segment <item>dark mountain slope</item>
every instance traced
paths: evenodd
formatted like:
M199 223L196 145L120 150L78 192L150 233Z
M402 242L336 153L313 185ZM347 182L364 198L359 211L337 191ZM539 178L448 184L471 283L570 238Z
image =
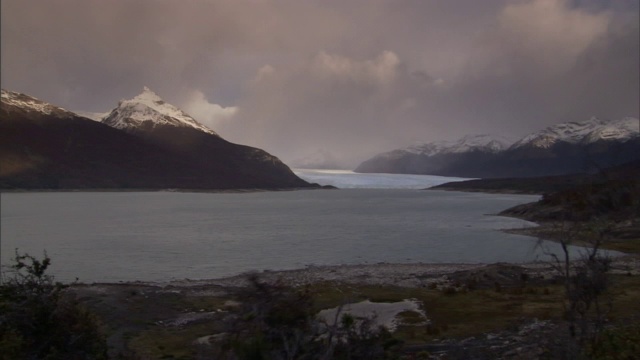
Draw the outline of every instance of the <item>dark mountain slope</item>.
M234 151L225 151L229 143L221 139L216 156L185 156L174 147L162 145L158 142L128 133L88 119L23 94L7 92L3 90L0 111L0 189L153 189L175 188L188 189L274 189L312 186L295 176L284 164L275 163L271 167L265 162L254 161L249 155L254 153L261 154L260 150L233 145ZM194 134L193 138L198 139L201 134ZM166 135L172 138L183 138Z
M421 174L464 177L497 178L516 177L531 177L561 175L579 172L591 172L597 169L617 165L640 158L640 138L635 138L623 142L607 141L600 141L588 144L575 144L559 143L545 149L535 148L520 148L507 150L497 153L491 153L476 151L461 153L447 153L428 155L407 153L397 157L383 156L378 156L368 160L359 165L355 171L364 173L371 172Z
M236 184L240 184L244 187L303 187L309 185L299 178L283 163L276 157L260 149L231 143L222 138L212 130L201 124L178 108L166 102L146 86L142 93L131 99L122 101L101 122L121 130L178 155L196 166L207 174L218 174L233 179Z
M161 187L172 182L162 178L162 170L168 167L180 168L178 159L129 135L100 124L68 114L62 118L55 114L45 114L7 107L4 103L0 109L0 183L3 188L42 188L46 189L69 188L83 188L146 187L147 183L150 188Z
M178 155L181 159L186 160L201 171L211 176L222 175L226 178L233 179L233 183L240 184L248 188L258 187L267 188L306 187L310 185L299 178L283 163L276 157L260 149L231 143L219 137L192 128L178 128L160 125L152 129L140 130L125 130L130 134L164 150Z

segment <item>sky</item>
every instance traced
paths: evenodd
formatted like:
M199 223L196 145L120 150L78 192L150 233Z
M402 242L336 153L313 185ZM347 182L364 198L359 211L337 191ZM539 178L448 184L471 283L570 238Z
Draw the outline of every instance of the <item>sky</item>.
M232 142L263 148L292 166L327 161L337 167L352 168L375 154L421 142L456 139L469 134L495 134L517 138L556 123L587 120L593 116L608 119L639 115L639 0L631 0L149 0L1 0L1 88L22 92L70 110L104 112L116 107L119 100L135 97L146 86Z

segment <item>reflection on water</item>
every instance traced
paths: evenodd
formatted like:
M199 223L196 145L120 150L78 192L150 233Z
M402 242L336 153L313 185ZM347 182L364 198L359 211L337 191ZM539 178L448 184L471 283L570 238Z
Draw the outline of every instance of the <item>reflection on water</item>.
M382 189L423 189L449 182L469 180L465 178L448 177L429 175L386 174L376 173L357 173L347 170L326 170L304 169L294 169L295 174L311 183L317 183L321 185L331 185L342 189L353 188Z

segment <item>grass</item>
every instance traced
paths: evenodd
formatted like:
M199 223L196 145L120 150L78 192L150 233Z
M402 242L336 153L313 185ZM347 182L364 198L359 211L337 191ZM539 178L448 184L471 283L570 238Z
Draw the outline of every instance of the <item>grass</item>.
M214 334L221 331L220 325L214 321L203 320L188 324L184 326L166 326L148 322L146 329L140 331L128 341L128 345L140 358L159 359L193 359L195 356L193 343L197 338ZM182 309L186 312L209 312L224 308L227 298L216 296L181 296L177 298L173 298L165 303L166 307Z
M465 338L510 328L527 319L561 319L563 313L562 304L565 289L560 285L529 285L521 287L486 289L469 291L460 289L448 291L431 288L409 288L393 286L361 285L351 285L332 282L319 282L308 287L314 297L315 311L368 299L373 302L395 302L414 298L420 303L429 321L428 325L416 312L406 311L400 315L401 322L394 336L409 345L428 343L436 339L449 338ZM214 319L195 322L182 327L168 326L149 321L139 324L126 340L127 346L142 358L173 359L189 359L195 356L193 342L198 338L223 331L223 323ZM136 296L130 299L135 301L129 321L149 320L146 316L136 316L135 311L152 305L161 314L163 308L186 311L212 311L223 307L228 298L223 296L181 296L160 296L160 298ZM610 315L612 325L639 315L637 305L640 300L640 276L620 275L611 275L612 284L609 293L613 302L613 309ZM628 333L635 336L637 328L626 330L610 330L611 346L618 346L617 342L628 341Z
M603 248L610 250L620 251L621 252L633 254L640 254L640 238L636 238L634 239L628 239L623 241L617 240L610 241L604 244Z
M627 319L636 316L640 316L640 309L637 304L640 303L640 276L620 275L615 275L611 277L613 285L610 291L610 294L612 298L613 306L610 316L613 320L613 321Z
M193 359L195 355L193 343L197 338L213 334L217 330L209 323L201 323L182 328L168 328L156 327L140 333L130 341L129 347L135 351L140 358L149 359Z
M403 311L398 314L397 317L403 325L410 326L419 326L424 324L425 323L425 319L422 315L415 311L406 310L408 311Z
M215 311L219 309L223 309L227 306L225 304L228 299L224 297L218 296L191 296L182 298L181 305L188 309L194 309L191 311L201 311L201 310L209 312L211 311Z
M319 309L333 307L348 302L355 302L368 299L374 302L395 302L410 298L418 299L432 325L417 327L410 323L399 327L396 335L409 343L420 343L443 337L463 338L499 330L518 323L523 319L560 319L563 313L562 304L564 290L561 285L520 287L516 288L506 288L499 291L494 290L458 291L451 293L438 290L421 288L406 288L390 286L355 286L324 283L316 286L311 290L317 292L316 303ZM640 299L640 276L612 275L612 286L610 292L614 307L610 315L614 319L620 319L637 314L637 304Z
M437 290L421 288L406 288L390 286L349 286L323 283L311 289L316 292L316 304L319 309L333 307L349 302L355 302L367 299L374 302L395 302L410 298L418 300L422 305L431 323L430 326L415 327L410 319L410 324L398 328L397 336L411 343L428 341L435 338L444 336L453 337L465 337L502 328L512 324L524 317L550 318L555 315L560 316L562 288L558 286L549 287L529 288L506 289L499 292L488 290L447 293ZM405 313L404 317L414 317Z

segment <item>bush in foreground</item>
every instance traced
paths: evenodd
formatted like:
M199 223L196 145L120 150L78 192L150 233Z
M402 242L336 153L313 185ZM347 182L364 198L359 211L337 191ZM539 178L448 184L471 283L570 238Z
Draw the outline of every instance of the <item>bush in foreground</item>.
M52 262L46 255L40 260L26 253L21 255L16 252L14 263L7 272L3 272L0 287L0 360L23 359L107 359L107 347L96 320L92 315L69 296L64 295L64 286L45 272Z
M307 289L296 289L279 283L271 284L262 281L256 276L249 276L249 287L238 290L237 299L241 302L230 317L225 340L218 344L218 349L212 349L204 358L239 360L277 360L281 359L336 360L378 360L398 358L400 342L392 337L390 332L382 326L377 326L374 318L358 318L338 310L334 321L319 319L313 305L313 294Z

